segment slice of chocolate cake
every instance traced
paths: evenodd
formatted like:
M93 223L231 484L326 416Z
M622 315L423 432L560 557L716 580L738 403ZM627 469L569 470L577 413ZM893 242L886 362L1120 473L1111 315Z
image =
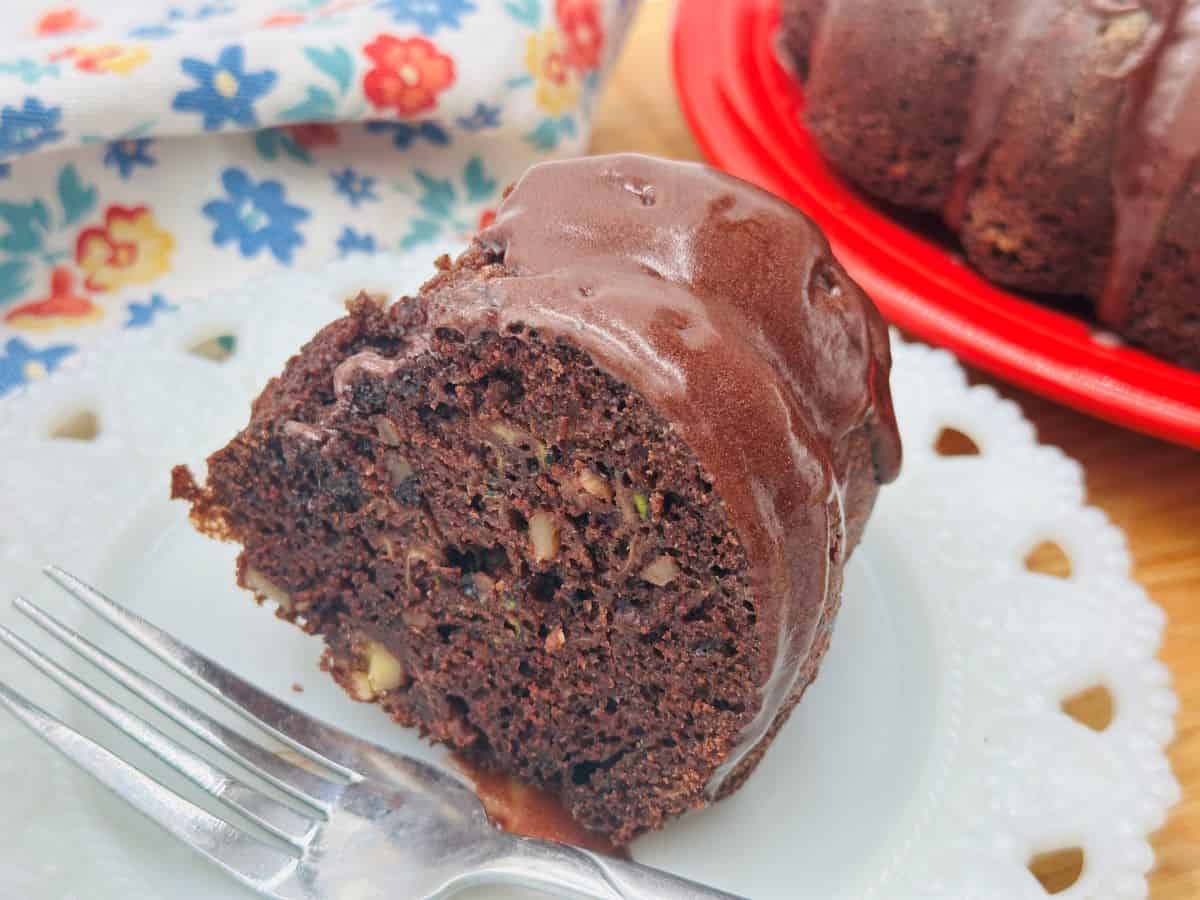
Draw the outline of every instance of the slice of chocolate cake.
M619 843L734 789L745 779L813 676L829 641L846 558L859 539L879 486L897 474L901 451L890 404L888 337L876 310L833 260L818 229L795 209L754 187L701 166L626 155L537 165L510 191L493 225L413 296L382 306L363 296L297 354L256 400L247 429L211 457L206 487L178 468L174 486L203 530L242 543L237 580L328 643L326 666L349 693L473 759L555 793L577 821Z

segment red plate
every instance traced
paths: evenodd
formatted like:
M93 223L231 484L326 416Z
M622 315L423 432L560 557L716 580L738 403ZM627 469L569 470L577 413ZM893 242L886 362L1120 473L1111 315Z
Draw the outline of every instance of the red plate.
M841 262L892 322L929 341L947 347L968 362L1026 388L1111 421L1200 449L1200 374L1162 362L1142 352L1096 339L1092 325L1001 289L972 272L950 250L892 220L836 176L823 161L802 122L803 92L776 60L773 39L779 17L778 0L679 0L674 36L674 71L682 106L702 150L716 165L789 200L815 219L824 230Z

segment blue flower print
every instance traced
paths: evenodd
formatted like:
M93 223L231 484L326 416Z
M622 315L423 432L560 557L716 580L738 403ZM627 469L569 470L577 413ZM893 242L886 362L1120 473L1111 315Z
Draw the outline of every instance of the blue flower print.
M358 174L352 169L348 167L340 172L331 172L335 192L342 195L356 208L364 201L378 201L378 197L374 192L375 178Z
M21 107L5 106L0 110L0 160L30 152L45 144L61 139L65 133L58 128L62 117L62 108L46 106L37 98L26 97Z
M178 112L201 112L204 130L219 130L227 121L248 129L257 125L253 104L270 90L277 80L276 72L269 70L248 73L244 69L244 52L240 45L228 45L221 51L215 64L191 57L184 58L181 63L182 70L198 82L198 87L177 93L171 107Z
M380 0L374 8L388 11L396 23L413 23L426 35L433 35L439 27L456 28L461 27L461 17L476 10L475 4L470 0Z
M77 351L77 346L64 344L50 346L41 350L37 350L21 339L13 338L8 340L0 354L0 395L39 378L56 369L62 361Z
M344 257L355 252L370 254L376 253L377 247L375 237L369 233L359 233L349 226L345 226L337 240L336 245L340 256Z
M170 24L180 25L192 22L201 22L219 16L231 14L237 10L236 4L225 2L207 2L190 11L176 5L167 8L165 22L144 25L133 28L128 34L132 37L158 39L175 35L176 29Z
M168 8L166 16L168 21L179 22L185 22L189 21L198 22L219 16L231 14L236 11L236 4L225 2L205 2L190 12L182 7L174 6Z
M419 137L437 145L447 145L450 141L450 136L442 126L434 121L426 121L418 123L411 123L379 120L367 122L366 129L369 134L391 134L394 146L398 149L406 149Z
M124 324L124 328L141 328L152 324L160 313L177 311L178 307L167 302L164 296L158 293L153 293L147 302L130 302L127 306L129 317Z
M479 102L470 116L461 116L456 119L456 123L465 130L473 132L491 128L499 127L501 107Z
M128 179L137 167L152 167L156 165L156 159L150 156L148 152L153 143L153 139L142 138L140 139L126 139L114 141L108 144L103 159L104 166L117 168L121 179Z
M175 32L172 28L166 25L155 24L135 27L128 32L128 36L133 38L148 39L160 39L172 36Z
M203 206L203 213L216 223L212 238L215 245L220 246L236 241L243 257L254 257L265 247L282 263L289 264L294 249L303 243L303 238L296 226L310 217L310 211L286 202L284 186L279 181L267 180L257 183L241 169L230 167L223 171L222 184L229 198L211 201Z

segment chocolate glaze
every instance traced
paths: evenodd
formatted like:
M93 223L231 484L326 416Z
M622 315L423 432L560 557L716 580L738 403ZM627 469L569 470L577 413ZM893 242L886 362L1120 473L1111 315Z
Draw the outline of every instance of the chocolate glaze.
M447 327L470 337L486 332L539 333L542 340L564 339L587 351L599 366L636 389L674 425L711 477L746 551L764 648L774 649L773 665L762 673L761 707L709 785L710 796L763 737L798 689L820 624L827 624L839 597L842 564L856 534L847 539L844 494L854 454L867 434L876 481L888 482L898 474L901 452L888 387L890 356L886 327L870 302L834 261L818 228L790 205L742 181L698 165L619 155L550 163L532 167L502 203L495 222L476 239L503 259L503 273L431 292L427 299L428 334ZM383 360L351 358L342 367L372 370ZM428 336L414 339L405 354L424 352Z
M959 230L966 207L980 164L997 135L1008 96L1019 81L1028 55L1049 38L1053 25L1067 8L1063 0L989 0L988 37L978 58L966 127L956 160L956 175L945 206L944 217L952 229Z
M453 758L455 764L471 782L492 824L510 833L568 844L612 856L629 858L629 853L583 827L572 819L558 798L549 792L532 787L507 774L493 771L479 766L466 756L456 754Z
M1113 175L1116 224L1105 288L1097 306L1100 319L1117 326L1124 320L1141 271L1147 263L1164 220L1200 154L1200 0L1091 0L1087 8L1102 21L1124 16L1145 16L1147 20L1142 39L1110 77L1126 80L1127 89L1117 141ZM1007 100L1024 73L1027 61L1034 52L1053 52L1055 23L1069 7L1063 0L989 0L989 24L978 60L969 108L971 112L956 161L956 175L943 212L950 227L959 229L980 164L998 137Z
M1113 254L1105 287L1098 309L1101 319L1115 325L1123 321L1139 275L1147 263L1163 223L1180 190L1186 185L1191 167L1200 155L1200 0L1176 0L1165 27L1155 28L1153 45L1139 66L1133 68L1118 142L1114 178L1117 215Z

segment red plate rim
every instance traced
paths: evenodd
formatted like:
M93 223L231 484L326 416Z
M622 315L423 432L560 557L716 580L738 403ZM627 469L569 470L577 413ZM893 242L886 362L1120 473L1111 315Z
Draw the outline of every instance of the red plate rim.
M679 0L673 35L673 70L683 112L704 154L719 167L787 199L812 217L823 228L839 260L893 323L930 342L947 347L969 363L1030 390L1112 422L1200 449L1200 373L1174 366L1132 348L1099 339L1087 323L1001 289L976 274L951 252L887 217L829 169L802 124L803 90L775 59L774 36L779 21L779 0Z

